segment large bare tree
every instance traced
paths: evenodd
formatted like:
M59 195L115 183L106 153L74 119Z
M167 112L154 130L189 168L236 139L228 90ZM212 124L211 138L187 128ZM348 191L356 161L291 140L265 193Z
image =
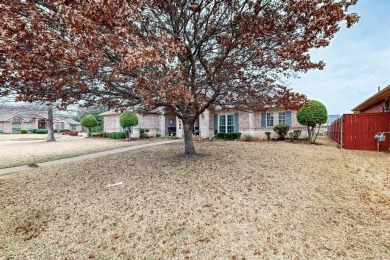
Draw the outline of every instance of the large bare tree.
M298 108L305 102L305 97L280 84L280 77L287 77L312 69L323 69L323 61L312 62L308 50L327 46L340 27L340 22L345 21L348 28L358 21L358 15L348 12L348 8L357 2L353 0L177 0L109 0L105 1L39 0L5 0L0 5L1 50L0 55L1 66L0 83L4 94L16 89L23 100L36 99L59 100L65 105L79 99L105 104L111 107L133 107L139 110L168 109L181 119L184 127L185 154L195 154L195 149L192 140L193 125L201 113L216 106L252 110L261 110L271 106Z

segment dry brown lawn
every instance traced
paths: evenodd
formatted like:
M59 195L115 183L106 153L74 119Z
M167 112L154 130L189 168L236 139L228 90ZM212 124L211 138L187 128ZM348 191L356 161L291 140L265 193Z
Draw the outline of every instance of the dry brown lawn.
M197 158L184 159L181 155L183 148L181 143L149 148L117 155L49 168L41 168L0 176L0 257L22 259L198 259L297 259L349 258L354 259L388 259L390 255L390 158L388 153L340 150L333 145L311 145L299 143L275 142L252 143L242 142L205 141L196 144L197 151L202 155ZM124 182L121 186L106 188L106 184Z
M56 135L57 142L46 142L46 135L31 134L25 135L9 134L7 135L0 135L0 169L40 162L50 161L63 158L73 157L85 154L125 147L137 145L148 142L153 141L153 140L130 141L101 138L85 138L62 135Z

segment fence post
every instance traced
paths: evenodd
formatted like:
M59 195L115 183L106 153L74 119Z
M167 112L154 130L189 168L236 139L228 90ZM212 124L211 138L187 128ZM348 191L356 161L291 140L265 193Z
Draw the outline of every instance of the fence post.
M340 122L341 126L339 127L341 128L340 133L340 148L343 149L343 126L344 116L342 116Z

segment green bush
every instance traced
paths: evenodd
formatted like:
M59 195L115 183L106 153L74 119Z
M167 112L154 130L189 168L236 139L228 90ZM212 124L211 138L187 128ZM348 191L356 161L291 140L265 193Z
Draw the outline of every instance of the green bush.
M116 139L126 139L126 133L124 132L117 132L116 135Z
M225 133L217 133L216 136L217 139L225 139Z
M241 133L237 132L233 132L235 133L231 133L231 139L233 140L237 140L241 138Z
M46 129L36 129L35 133L38 134L47 134L48 132L48 130Z
M285 137L289 130L289 126L287 125L286 125L280 124L282 125L277 125L272 129L280 136L279 139L284 140Z
M35 132L39 129L32 129L31 132L33 133L37 133Z
M98 124L97 119L91 114L87 115L84 115L81 121L82 126L87 127L88 131L88 135L90 138L91 134L92 128L97 126Z
M114 132L110 132L109 134L109 138L114 139L116 138L116 133Z
M219 139L233 140L240 139L241 135L242 134L238 132L234 132L232 133L217 133L216 138Z
M58 131L61 133L66 132L70 132L70 129L62 129Z
M138 117L136 113L128 111L124 111L120 116L119 121L122 128L125 129L126 137L130 138L131 129L135 126L138 125ZM146 138L148 137L143 137Z
M91 131L96 133L97 132L101 132L102 131L102 127L100 126L95 126L97 127L93 127L92 126Z
M20 133L23 134L27 134L29 132L26 130L21 130Z
M149 138L148 131L149 133L149 129L147 129L141 128L140 131L140 138Z

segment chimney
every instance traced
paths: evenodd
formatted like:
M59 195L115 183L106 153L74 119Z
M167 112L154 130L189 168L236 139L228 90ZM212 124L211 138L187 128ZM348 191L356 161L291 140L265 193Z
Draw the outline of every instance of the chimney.
M378 92L380 92L380 86L378 86Z

